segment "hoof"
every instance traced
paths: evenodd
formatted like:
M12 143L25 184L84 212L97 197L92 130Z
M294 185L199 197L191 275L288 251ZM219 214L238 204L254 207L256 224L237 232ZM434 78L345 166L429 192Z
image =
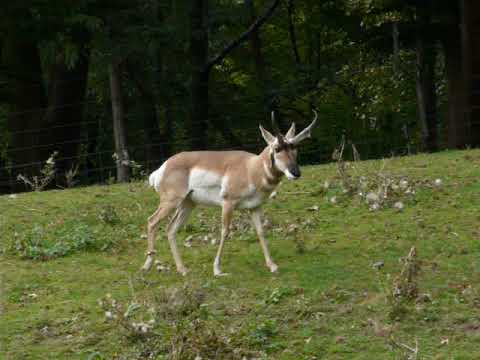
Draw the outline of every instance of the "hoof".
M221 272L214 272L214 276L217 277L223 277L231 275L228 273L224 273L220 271Z
M272 273L276 273L278 270L278 266L275 264L272 264L268 265L269 268Z
M188 271L189 270L184 267L180 268L177 268L177 271L180 275L185 276L187 275Z

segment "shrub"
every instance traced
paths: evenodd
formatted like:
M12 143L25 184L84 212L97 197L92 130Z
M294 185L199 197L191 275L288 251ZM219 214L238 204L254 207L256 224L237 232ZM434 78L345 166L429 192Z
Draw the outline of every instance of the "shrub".
M68 221L59 226L51 227L36 225L29 230L20 235L17 235L14 251L19 254L24 258L38 260L46 260L69 255L77 251L104 250L111 246L111 242L98 237L95 233L87 224L74 221Z

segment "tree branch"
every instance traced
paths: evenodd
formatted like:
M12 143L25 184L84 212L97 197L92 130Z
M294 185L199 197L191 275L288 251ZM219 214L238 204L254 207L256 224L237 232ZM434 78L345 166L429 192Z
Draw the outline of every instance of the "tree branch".
M229 44L219 53L214 57L207 62L203 71L208 74L211 71L212 67L222 62L228 54L244 42L250 35L253 32L262 26L273 14L275 10L279 4L281 0L274 0L270 7L266 10L264 14L258 18L255 22L251 24L249 28L244 32L236 39Z

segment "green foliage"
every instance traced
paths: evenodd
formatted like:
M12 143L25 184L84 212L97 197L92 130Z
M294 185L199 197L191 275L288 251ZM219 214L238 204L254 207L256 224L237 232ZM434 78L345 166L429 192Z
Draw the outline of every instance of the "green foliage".
M392 158L385 162L384 173L395 179L407 178L416 193L401 212L388 207L373 211L350 195L338 203L330 200L343 192L336 164L304 167L301 181L282 182L276 198L265 205L265 213L274 221L267 233L273 258L280 267L278 274L271 274L265 266L258 240L239 236L247 230L234 231L226 244L223 265L230 276L215 278L212 273L212 263L217 247L200 241L179 249L190 272L184 277L164 267L174 268L163 221L156 244L157 258L164 266L162 271L139 272L144 261L146 221L159 203L155 193L140 183L30 193L0 197L0 253L2 285L2 355L7 358L56 359L116 358L137 359L194 359L197 355L205 359L266 359L353 358L358 359L405 358L404 350L392 344L405 344L413 348L418 341L419 356L435 358L477 358L480 297L478 211L480 150L471 150ZM26 239L28 235L35 247L60 242L64 244L89 243L88 250L72 250L71 256L53 258L43 262L22 257L22 251L15 249L16 239ZM188 233L179 233L178 242L182 245L185 236L218 236L219 210L198 208L194 211ZM412 283L404 270L405 258L412 246L416 247L421 268ZM106 224L98 219L100 204L111 204L121 221L118 225ZM355 162L355 173L376 175L383 165L382 161ZM304 242L304 253L298 254L294 240L298 233ZM442 179L441 185L431 186L434 179ZM101 247L109 241L111 246L105 252ZM394 293L400 301L389 302ZM380 261L384 267L373 267Z
M110 204L106 204L102 206L101 206L98 212L98 219L104 223L110 225L114 225L119 223L120 221L119 217L115 209L115 207Z
M327 162L333 149L343 135L358 146L365 158L376 158L392 153L401 154L417 147L420 138L416 112L414 35L411 29L416 7L399 1L361 0L326 1L299 0L292 3L290 15L284 3L258 32L258 42L252 37L227 56L223 62L213 68L209 78L209 113L205 144L210 149L240 148L258 152L264 145L258 132L258 123L269 124L270 111L275 107L283 129L294 120L299 128L307 124L313 108L318 110L321 121L312 139L300 154L303 163ZM27 84L43 89L44 104L39 106L47 109L54 88L56 67L73 71L83 57L88 57L88 77L85 103L81 110L84 114L81 135L86 139L78 153L83 159L78 174L90 174L79 178L80 183L105 182L112 176L114 167L110 91L108 77L109 64L113 61L121 63L124 106L126 114L127 148L143 171L148 172L173 153L188 150L194 136L189 127L190 90L192 71L190 39L191 1L123 1L100 3L83 0L69 5L45 1L28 4L11 4L2 9L5 19L15 19L15 23L7 21L0 26L1 53L6 59L15 47L9 46L25 33L36 35L31 38L41 58L41 67L30 69L43 84ZM209 29L208 58L212 58L232 40L238 37L271 2L253 1L254 15L245 1L209 1ZM19 104L7 97L0 99L0 128L5 130L0 141L0 155L6 164L15 160L6 150L12 126L6 124ZM391 25L394 21L399 25L402 39L398 70L393 67ZM7 74L25 73L27 69L15 68L16 62L1 61L9 66L0 80L9 89L17 89L19 78ZM446 85L442 56L436 70L441 112L445 112ZM70 87L81 86L81 79L65 78ZM299 59L295 59L292 38L294 32ZM132 166L141 178L140 167ZM89 167L102 170L91 173Z
M66 256L79 251L90 251L99 250L103 251L109 248L112 244L109 240L105 239L99 234L94 233L90 227L84 223L80 223L74 220L64 222L61 226L48 227L35 224L31 229L20 234L16 233L14 248L11 249L12 252L19 254L22 258L36 260L46 260Z
M261 323L256 326L251 335L251 341L253 345L259 346L265 348L270 348L271 341L274 336L278 334L278 326L276 320L267 320Z

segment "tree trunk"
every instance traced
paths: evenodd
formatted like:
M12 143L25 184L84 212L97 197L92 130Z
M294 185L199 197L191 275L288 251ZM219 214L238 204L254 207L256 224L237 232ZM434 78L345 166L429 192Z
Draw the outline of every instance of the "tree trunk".
M420 122L423 146L424 150L429 151L435 151L438 149L437 136L437 122L436 103L435 80L435 71L436 51L434 42L428 36L430 21L428 13L422 11L419 16L419 27L417 31L416 47L417 61L417 68L416 85L418 114Z
M79 49L79 57L73 68L69 68L65 61L65 57L63 53L59 54L56 62L52 67L49 82L48 106L45 116L48 123L51 128L49 154L58 150L60 159L56 164L60 182L64 173L74 167L79 161L78 157L81 144L86 142L82 139L82 125L89 64L89 51L88 46L89 36L85 33L78 37L77 42Z
M446 31L442 43L445 55L448 90L448 103L447 126L447 146L450 148L463 148L467 143L467 128L464 115L465 103L465 89L463 85L462 72L462 63L460 37L460 33L455 26L450 26Z
M393 53L393 65L394 73L397 75L399 71L400 60L399 55L400 51L399 36L398 21L397 23L396 21L392 23L392 33Z
M463 61L462 62L464 87L466 92L465 97L465 108L464 112L465 120L468 125L468 137L467 141L469 145L476 147L480 146L480 52L478 42L480 31L480 3L476 0L460 0L462 52Z
M260 31L257 29L251 33L250 40L250 45L254 60L255 64L255 70L257 79L256 83L258 91L262 97L262 104L266 113L269 114L271 110L270 107L270 101L268 98L268 91L267 84L268 84L264 58L262 52L262 44L260 35ZM256 17L255 5L253 0L245 0L245 6L248 14L248 18L250 22L254 21Z
M288 0L287 6L289 22L289 32L292 49L292 51L294 55L296 65L299 66L301 62L297 44L295 28L294 23L294 0Z
M205 149L207 145L208 125L208 111L209 71L206 67L208 56L208 0L197 0L192 2L191 17L191 32L190 49L192 73L190 89L191 91L191 101L189 121L187 132L190 138L190 145L193 150Z
M137 90L138 91L142 109L144 110L144 114L142 115L143 125L142 143L144 144L144 149L146 169L149 170L157 166L161 157L159 152L155 151L156 145L161 142L160 136L158 106L156 105L155 92L149 84L148 78L148 74L142 74L131 60L131 59L125 61L125 68L129 79L134 83Z
M110 64L109 72L111 96L112 107L113 125L117 171L117 182L129 182L129 157L126 144L123 100L121 82L121 71L119 63L114 63Z
M13 191L23 190L24 186L16 183L16 178L19 173L27 176L38 175L41 164L47 159L44 154L48 141L49 128L44 121L44 109L46 101L39 53L35 41L29 36L24 36L12 29L4 43L3 64L8 77L9 87L6 91L6 99L11 105L12 110L7 119L7 126L11 135L7 156L12 166L11 174Z
M312 24L313 18L311 14L305 13L305 27L306 49L306 54L304 59L305 63L307 63L310 68L314 68L315 46L315 40L314 27ZM313 0L306 0L306 7L310 9L314 7L315 1ZM320 52L320 49L317 51Z

